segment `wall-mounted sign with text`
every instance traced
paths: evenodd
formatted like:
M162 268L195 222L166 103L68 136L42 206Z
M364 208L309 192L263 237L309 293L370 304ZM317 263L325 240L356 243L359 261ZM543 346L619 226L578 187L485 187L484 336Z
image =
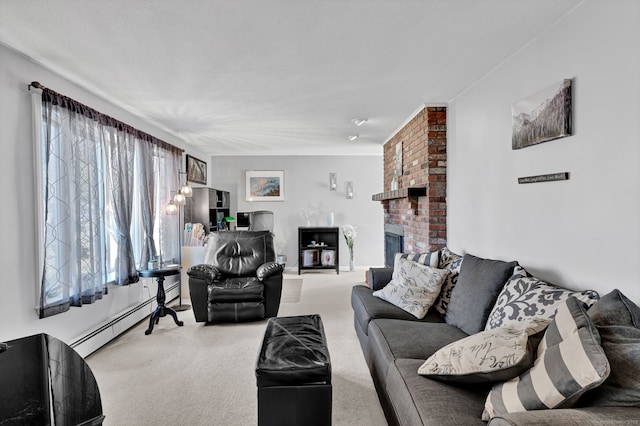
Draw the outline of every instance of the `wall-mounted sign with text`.
M555 181L563 181L569 179L569 172L560 172L562 173L557 173L541 175L525 177L518 178L518 184L535 183Z

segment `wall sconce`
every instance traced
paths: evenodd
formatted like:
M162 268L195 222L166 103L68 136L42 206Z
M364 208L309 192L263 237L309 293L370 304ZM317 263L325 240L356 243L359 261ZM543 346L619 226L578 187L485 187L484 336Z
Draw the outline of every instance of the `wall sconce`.
M336 191L337 189L337 173L330 173L329 176L329 185L330 191Z
M347 181L346 184L346 198L348 199L352 199L354 198L354 194L353 183L352 181Z

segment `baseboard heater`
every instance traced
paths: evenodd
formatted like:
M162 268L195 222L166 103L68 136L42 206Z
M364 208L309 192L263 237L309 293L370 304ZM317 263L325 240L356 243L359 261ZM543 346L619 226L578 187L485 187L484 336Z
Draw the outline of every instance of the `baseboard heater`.
M142 321L146 319L150 316L152 309L148 307L157 300L155 296L129 309L95 329L72 341L69 345L82 356L86 357ZM179 297L180 283L177 282L165 288L167 304Z

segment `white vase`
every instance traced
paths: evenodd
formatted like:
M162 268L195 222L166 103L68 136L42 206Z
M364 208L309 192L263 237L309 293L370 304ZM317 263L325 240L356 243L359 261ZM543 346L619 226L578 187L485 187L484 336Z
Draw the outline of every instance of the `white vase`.
M334 213L333 212L329 212L327 219L327 223L328 227L334 227L335 219Z
M355 269L355 263L353 249L350 249L349 252L349 269L350 271L354 271Z

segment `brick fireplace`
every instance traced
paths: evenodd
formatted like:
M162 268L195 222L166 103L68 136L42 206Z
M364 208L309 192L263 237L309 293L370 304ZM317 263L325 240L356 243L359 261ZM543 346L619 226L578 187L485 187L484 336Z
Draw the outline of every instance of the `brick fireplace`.
M446 213L446 170L447 162L446 107L425 107L386 143L383 148L384 182L383 192L372 196L372 200L381 202L384 209L385 233L385 261L389 266L389 253L397 248L387 246L402 243L402 251L415 253L435 250L446 246L447 240ZM398 167L396 152L402 153L402 164L400 176L395 174ZM398 189L392 189L392 182L395 177Z

